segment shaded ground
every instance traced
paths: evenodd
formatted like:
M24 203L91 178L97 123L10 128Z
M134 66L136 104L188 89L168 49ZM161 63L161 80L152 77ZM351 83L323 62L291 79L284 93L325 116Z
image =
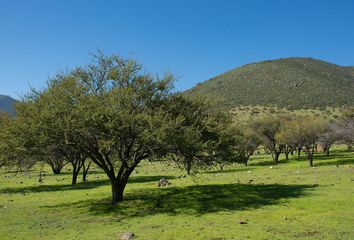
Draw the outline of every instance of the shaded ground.
M240 211L246 209L258 208L266 205L277 204L279 200L289 198L295 198L306 195L308 190L316 187L316 185L299 185L263 184L213 184L208 185L199 185L183 187L171 187L163 189L145 189L134 191L126 195L125 201L115 206L109 205L110 199L92 200L87 200L66 204L50 206L50 208L88 208L95 214L108 214L115 213L126 217L137 216L143 217L147 215L158 214L194 214L198 215L203 214L221 211Z

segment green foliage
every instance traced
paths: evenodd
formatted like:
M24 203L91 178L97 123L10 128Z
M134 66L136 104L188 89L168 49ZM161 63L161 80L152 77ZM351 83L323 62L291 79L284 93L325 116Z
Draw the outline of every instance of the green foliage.
M76 184L77 174L84 165L87 157L105 172L112 185L112 203L123 201L123 193L130 176L141 161L149 159L160 159L166 156L176 155L189 172L192 166L209 165L216 159L222 160L227 157L235 159L234 148L237 139L227 131L231 123L231 117L210 110L210 105L205 102L188 99L181 95L172 93L174 77L167 74L162 78L154 77L144 71L141 65L132 60L123 59L116 55L108 56L99 53L94 59L93 63L87 66L77 68L66 74L59 74L48 82L47 88L40 91L32 90L17 106L17 115L11 124L14 130L7 135L8 143L13 142L10 146L20 150L11 152L26 159L36 159L51 164L58 163L62 167L62 158L72 164L73 170L72 184Z
M267 116L269 117L259 118L254 120L249 123L252 129L260 138L263 144L268 148L272 155L274 161L278 163L280 153L281 153L284 147L282 142L279 142L276 136L278 135L281 130L282 125L284 122L286 118L283 116Z
M172 118L177 120L179 123L173 130L172 134L167 140L170 146L170 153L168 157L176 162L180 166L186 169L188 174L210 166L217 162L222 167L228 163L240 161L240 135L233 126L230 114L213 110L211 112L211 105L203 99L195 99L187 98L180 93L171 97L166 105L168 113L172 114Z
M314 108L318 107L324 109L328 106L336 107L349 106L354 106L354 96L352 92L354 88L354 73L353 68L339 66L318 60L307 58L288 58L249 64L235 69L213 78L185 92L185 94L199 96L201 95L208 96L213 99L218 98L221 102L220 107L228 109L243 105L262 105L284 107L290 109L299 109Z
M288 145L293 145L302 148L306 154L309 161L310 166L313 167L313 156L315 152L316 144L319 141L322 134L325 133L326 128L326 124L324 120L320 118L312 116L310 117L294 117L294 116L283 122L280 131L276 134L276 138L281 142Z
M261 135L253 128L254 126L254 122L252 121L247 122L247 123L240 126L239 127L241 131L241 136L240 147L243 157L243 161L245 165L247 165L250 158L262 143L263 143Z

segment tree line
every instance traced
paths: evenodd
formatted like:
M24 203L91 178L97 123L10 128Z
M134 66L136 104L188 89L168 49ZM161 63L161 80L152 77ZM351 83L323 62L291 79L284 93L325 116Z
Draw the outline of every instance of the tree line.
M240 124L227 112L215 110L209 100L193 98L174 91L174 77L168 73L161 77L147 73L141 65L132 59L124 59L116 55L108 56L98 53L94 58L92 63L65 73L59 73L48 81L47 87L41 90L32 89L16 105L16 117L11 117L5 114L0 114L0 166L25 168L29 169L38 163L47 163L57 175L65 165L70 164L72 168L72 184L76 184L79 173L82 172L84 182L92 163L105 172L111 184L112 194L112 203L121 202L124 197L124 190L133 171L143 161L171 161L186 170L188 174L199 169L218 165L222 169L226 164L238 162L247 164L250 157L262 144L272 155L275 162L279 162L279 155L284 152L286 157L296 150L305 152L311 166L313 166L313 156L316 144L320 144L328 155L331 145L336 141L344 141L351 150L354 140L354 111L344 114L342 118L335 122L329 122L313 117L278 116L252 120L245 124Z

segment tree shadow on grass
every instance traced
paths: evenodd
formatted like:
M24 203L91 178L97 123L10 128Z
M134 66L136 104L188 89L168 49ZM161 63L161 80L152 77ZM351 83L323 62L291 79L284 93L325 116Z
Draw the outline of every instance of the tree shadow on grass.
M314 155L314 165L317 166L335 165L339 165L354 164L354 153L349 151L336 150L332 150L334 151L331 151L330 156L327 156L323 153L319 153ZM285 164L291 162L306 162L308 161L306 157L303 153L299 159L296 155L292 156L290 154L290 159L288 160L282 159L277 163L271 161L271 159L258 162L254 162L250 161L249 166L271 166L281 164Z
M291 160L281 159L277 162L274 162L271 158L263 161L252 162L252 160L250 160L248 165L251 166L274 166L282 164L285 164L289 162Z
M110 185L109 180L105 179L100 180L90 181L84 182L80 182L74 185L68 184L60 184L60 183L53 185L38 185L25 187L7 188L0 189L0 193L14 194L19 193L42 192L48 192L61 191L74 190L89 189L96 188L102 186ZM169 179L173 179L173 176L164 176L156 175L154 176L133 176L129 178L129 183L140 183L157 181L164 177Z
M334 151L329 155L331 156L321 155L316 155L314 158L315 167L316 166L322 166L335 165L339 165L354 164L354 155L349 152L344 152L346 153Z
M110 204L110 199L107 198L103 199L88 200L71 203L49 206L44 206L47 208L61 209L59 210L75 208L82 209L84 212L89 211L95 215L109 215L120 220L131 217L140 217L157 214L163 214L176 215L180 214L193 215L199 215L216 212L228 213L230 211L239 211L247 209L255 209L263 206L275 204L286 199L299 197L308 194L308 191L316 187L315 185L290 185L270 184L266 185L260 184L227 184L215 185L196 185L184 187L170 187L162 189L153 188L135 190L127 193L124 201L116 205Z
M247 171L250 169L246 167L241 168L237 168L237 166L232 166L232 168L225 169L224 168L222 172L220 169L214 169L203 172L205 173L209 173L218 174L229 173L240 172Z

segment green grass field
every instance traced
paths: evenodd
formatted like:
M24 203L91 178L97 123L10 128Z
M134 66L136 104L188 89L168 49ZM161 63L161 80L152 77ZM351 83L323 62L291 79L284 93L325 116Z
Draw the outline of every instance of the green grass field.
M48 168L43 183L39 183L36 170L22 175L4 171L0 172L0 239L119 239L123 232L132 231L137 239L273 239L354 239L354 154L337 148L329 158L320 154L316 156L314 168L309 168L305 159L285 161L272 166L269 155L255 155L247 168L241 165L230 166L221 174L216 168L193 177L177 178L184 173L171 165L147 162L140 166L131 178L126 190L125 201L115 206L110 205L110 186L104 174L96 169L89 176L89 182L84 183L80 182L73 188L70 184L70 169L66 169L62 175L52 175ZM171 181L172 186L164 188L157 188L157 181L164 176ZM239 224L243 220L248 224Z

